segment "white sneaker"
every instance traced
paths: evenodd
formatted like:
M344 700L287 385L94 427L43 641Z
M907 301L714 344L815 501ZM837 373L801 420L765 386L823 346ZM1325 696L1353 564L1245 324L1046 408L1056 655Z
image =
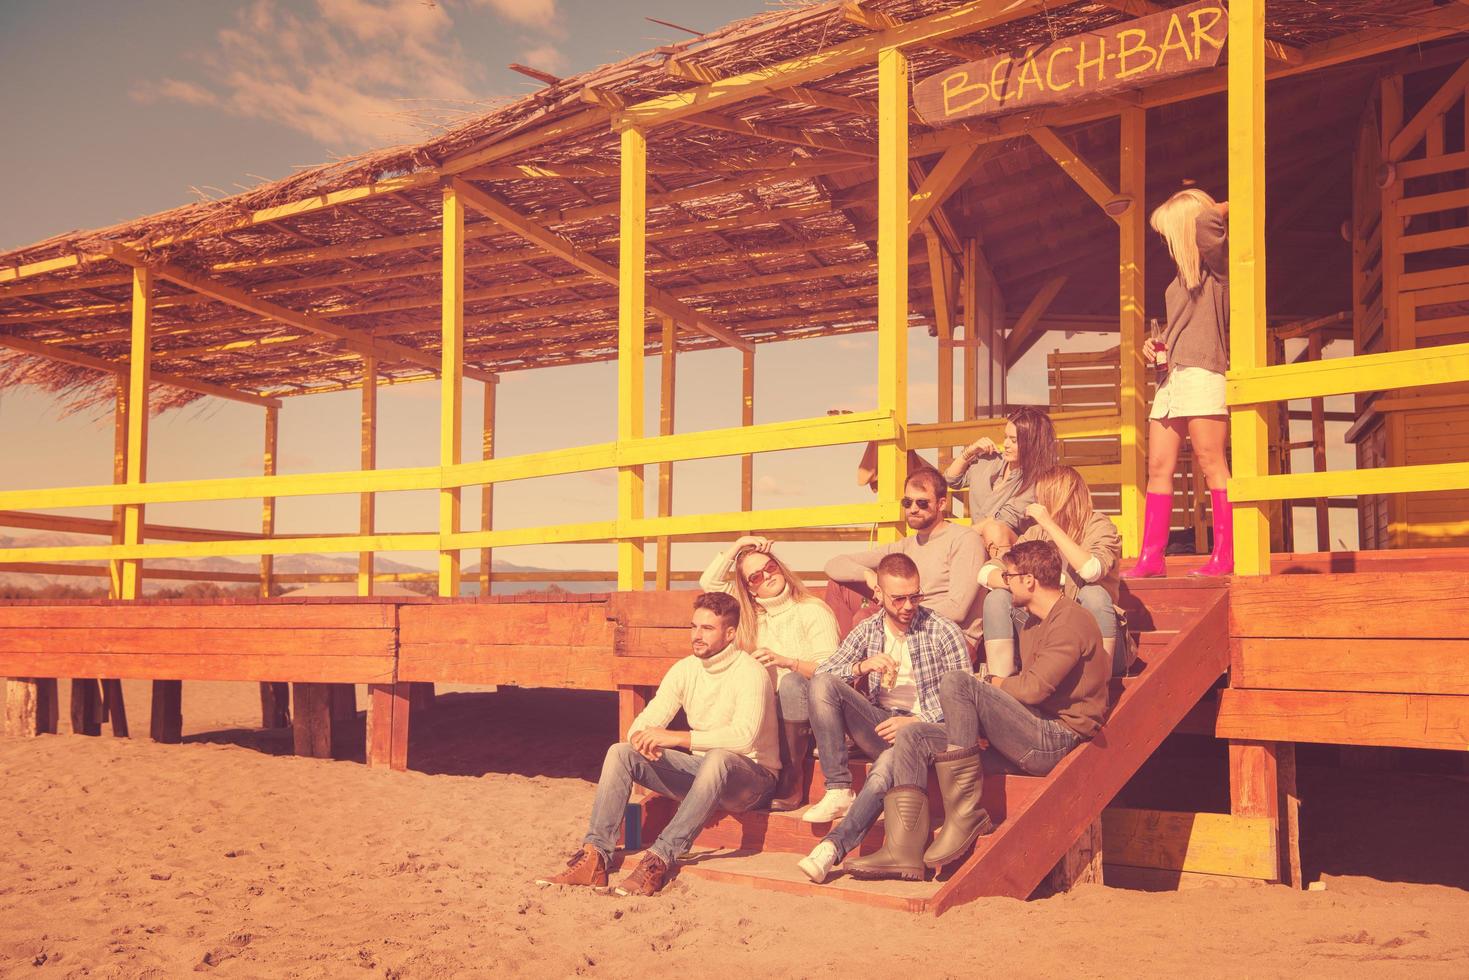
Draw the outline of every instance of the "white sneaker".
M802 816L802 820L808 823L826 823L838 820L846 814L855 800L855 793L849 788L834 788L826 790L820 801L808 808Z
M837 854L835 846L829 841L823 840L813 849L809 855L798 861L798 868L814 883L821 884L831 872L837 861Z

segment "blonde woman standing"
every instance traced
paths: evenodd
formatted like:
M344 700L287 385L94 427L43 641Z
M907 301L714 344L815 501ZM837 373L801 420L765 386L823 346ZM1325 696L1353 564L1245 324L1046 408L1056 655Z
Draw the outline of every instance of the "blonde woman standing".
M715 558L701 576L699 585L706 591L731 593L739 603L741 613L735 644L775 672L776 707L779 720L781 774L769 808L774 811L789 811L804 805L804 768L813 744L809 718L809 682L817 667L835 651L839 643L836 618L825 602L810 593L803 584L772 552L772 542L764 537L744 536Z
M1145 358L1167 374L1158 386L1150 416L1147 492L1142 550L1136 565L1123 577L1138 578L1164 575L1172 505L1173 478L1181 445L1187 437L1211 494L1214 537L1212 558L1194 574L1210 576L1230 575L1234 567L1232 507L1227 495L1229 471L1226 455L1228 424L1225 384L1228 356L1229 309L1227 203L1216 202L1202 190L1191 188L1178 192L1153 212L1150 225L1166 242L1178 273L1165 292L1167 328L1162 341L1150 341L1145 348Z

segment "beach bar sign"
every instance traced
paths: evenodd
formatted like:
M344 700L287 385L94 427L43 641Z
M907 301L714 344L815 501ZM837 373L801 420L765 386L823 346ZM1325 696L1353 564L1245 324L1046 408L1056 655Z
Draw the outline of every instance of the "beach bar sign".
M1204 0L1010 55L1000 55L946 70L916 83L913 90L914 108L924 123L932 126L1091 98L1147 85L1163 78L1214 67L1218 63L1227 35L1227 8L1216 0Z

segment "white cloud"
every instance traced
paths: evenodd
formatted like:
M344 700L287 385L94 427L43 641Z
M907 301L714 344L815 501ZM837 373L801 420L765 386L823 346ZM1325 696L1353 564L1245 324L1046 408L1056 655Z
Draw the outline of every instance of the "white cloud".
M567 64L566 56L556 46L549 44L543 44L525 50L521 56L521 61L530 67L558 75L563 73Z
M465 55L445 7L422 0L316 0L313 11L298 13L276 0L255 0L236 14L235 23L217 34L214 47L197 58L203 70L202 85L170 78L142 83L133 92L142 101L176 101L197 105L212 104L241 117L275 122L308 135L340 151L418 136L429 118L479 102L475 89L484 83L483 67Z
M550 35L561 37L563 30L560 13L557 7L557 0L470 0L476 6L489 8L504 18L518 25L533 28Z

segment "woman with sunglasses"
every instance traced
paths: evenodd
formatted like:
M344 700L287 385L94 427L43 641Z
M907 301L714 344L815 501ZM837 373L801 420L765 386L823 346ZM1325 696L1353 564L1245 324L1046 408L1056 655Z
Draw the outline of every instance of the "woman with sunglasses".
M1062 591L1093 615L1102 633L1104 651L1112 662L1114 674L1126 673L1125 658L1118 658L1119 623L1115 605L1119 594L1119 564L1122 540L1110 518L1094 512L1090 492L1079 472L1070 466L1057 466L1038 479L1035 486L1036 500L1025 508L1034 525L1019 537L1019 541L1041 540L1054 543L1063 560ZM980 581L990 589L983 606L985 650L989 673L1009 677L1015 670L1015 611L1003 566L991 562L981 570Z
M1008 417L1002 446L997 447L989 437L983 437L966 447L943 474L951 489L970 488L967 510L973 527L983 538L988 556L994 558L1009 548L1030 523L1024 509L1034 501L1036 481L1055 464L1056 440L1054 426L1046 413L1032 407L1022 407Z
M772 541L761 536L742 536L727 550L718 554L699 579L704 591L721 591L734 595L742 611L734 644L775 671L776 704L779 721L781 774L769 809L786 812L804 805L804 768L813 744L809 718L809 682L817 667L835 651L839 643L836 618L826 603L809 591L772 552Z

